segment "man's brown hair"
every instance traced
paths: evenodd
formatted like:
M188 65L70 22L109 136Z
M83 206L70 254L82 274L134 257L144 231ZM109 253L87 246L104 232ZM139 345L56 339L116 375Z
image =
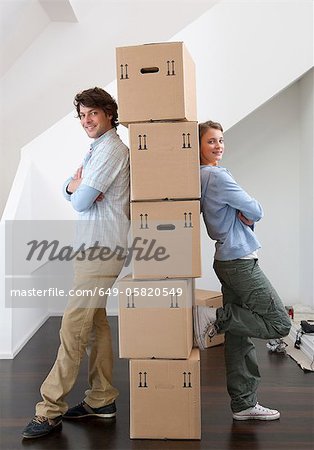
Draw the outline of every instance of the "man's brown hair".
M111 123L114 128L117 128L118 124L118 106L115 100L111 95L101 88L97 87L88 89L81 92L76 95L73 103L76 108L77 113L80 118L80 105L91 108L95 107L100 108L108 115L112 115Z

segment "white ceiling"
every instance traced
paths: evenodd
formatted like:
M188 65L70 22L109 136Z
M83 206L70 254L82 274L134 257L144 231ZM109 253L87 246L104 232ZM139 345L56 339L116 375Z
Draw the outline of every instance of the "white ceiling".
M172 17L172 25L174 32L195 19L209 8L215 4L219 0L0 0L0 77L4 75L7 71L29 46L34 42L47 26L53 22L74 23L84 19L84 15L92 10L101 4L107 4L108 8L112 5L120 4L122 12L124 5L128 6L133 5L137 9L141 8L141 4L146 4L151 3L153 7L160 3L160 17L156 16L155 19L160 21L161 26L165 28L167 27L163 18L165 4ZM166 36L170 30L164 29ZM174 13L179 7L178 14Z
M1 54L0 65L0 77L13 65L16 60L36 39L45 28L53 21L66 22L77 22L77 18L69 0L0 0L0 50Z
M70 0L39 0L39 2L49 17L52 21L75 22L79 21L78 20Z

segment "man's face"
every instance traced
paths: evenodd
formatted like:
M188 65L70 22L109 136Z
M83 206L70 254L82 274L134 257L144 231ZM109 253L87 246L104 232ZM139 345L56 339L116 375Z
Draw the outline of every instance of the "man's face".
M112 116L107 115L101 108L96 107L92 108L93 107L86 107L80 104L80 115L79 115L81 123L87 134L91 138L96 139L112 128L111 120Z
M224 151L224 144L223 133L219 130L210 127L202 137L201 142L201 164L206 165L218 166L220 161L222 158Z

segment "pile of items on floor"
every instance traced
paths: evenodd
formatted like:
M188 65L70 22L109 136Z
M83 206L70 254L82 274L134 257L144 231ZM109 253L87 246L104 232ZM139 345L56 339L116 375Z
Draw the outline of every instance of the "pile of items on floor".
M300 367L305 371L314 371L314 310L309 307L302 305L295 305L286 307L292 322L291 330L288 336L284 338L270 340L267 344L268 349L273 352L288 354L291 358L295 360Z

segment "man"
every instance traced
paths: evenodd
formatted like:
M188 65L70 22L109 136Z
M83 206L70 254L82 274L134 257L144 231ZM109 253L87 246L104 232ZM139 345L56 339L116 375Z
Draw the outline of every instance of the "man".
M260 406L257 401L257 389L260 378L255 349L251 337L266 339L279 338L288 335L291 325L289 317L277 293L259 267L257 255L257 251L260 246L254 232L254 223L262 218L263 212L261 205L241 188L235 181L228 170L219 165L224 153L223 127L217 122L208 121L199 125L201 164L201 208L208 235L216 241L216 250L214 258L214 270L222 285L223 307L218 309L199 306L193 307L195 340L200 349L204 350L206 345L206 335L212 337L218 332L225 333L225 354L227 386L231 401L232 416L236 420L274 420L280 417L279 411Z
M117 105L114 99L103 89L96 87L84 91L76 95L74 102L81 124L88 136L94 140L81 166L64 185L64 195L78 213L76 245L80 250L74 263L74 282L73 291L79 294L70 297L62 321L60 333L60 345L55 363L41 387L42 401L36 405L36 415L26 427L22 434L24 438L35 438L47 435L60 426L63 419L77 419L88 416L96 416L104 418L113 418L116 413L115 401L118 395L117 389L112 386L112 375L113 357L110 329L105 310L106 292L113 285L123 266L123 258L114 254L114 250L117 246L126 249L129 218L129 152L115 130L118 124ZM89 370L88 379L90 387L85 393L85 398L80 404L70 409L64 399L72 388L77 378L81 360L87 348L89 356ZM108 256L108 247L112 252L111 259L102 255ZM82 290L88 292L82 298Z

